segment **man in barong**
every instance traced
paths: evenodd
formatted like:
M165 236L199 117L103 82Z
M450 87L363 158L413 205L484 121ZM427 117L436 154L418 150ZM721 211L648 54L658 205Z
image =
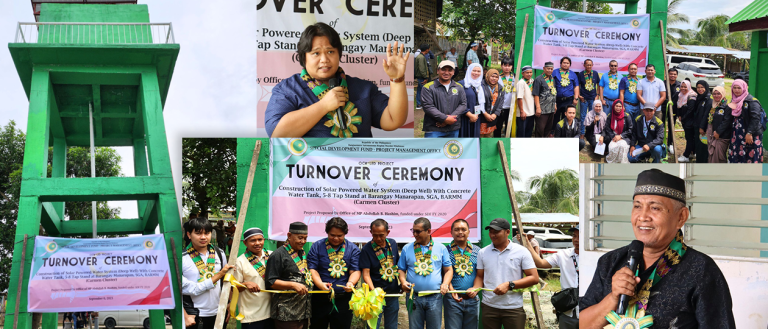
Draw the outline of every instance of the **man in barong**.
M273 320L270 317L270 308L271 294L267 293L258 293L265 287L266 265L272 252L264 249L264 243L265 241L263 231L257 227L247 229L243 234L243 240L247 250L237 258L235 266L234 278L246 287L236 287L240 291L248 290L251 293L244 293L239 295L238 303L239 311L245 316L241 321L241 329L270 329L274 328Z
M312 285L312 279L307 264L306 254L303 249L308 235L308 226L302 222L294 222L290 224L286 243L270 255L266 270L266 281L267 289L274 290L293 290L297 293L274 294L271 299L271 309L270 314L276 329L307 329L312 312L311 301L308 292Z
M642 255L638 262L637 276L627 266L629 246L611 251L600 257L593 279L585 295L580 301L580 328L602 328L610 323L605 317L617 308L621 295L629 295L628 309L636 307L638 314L636 318L651 315L653 323L652 328L735 328L730 292L725 278L715 262L708 256L686 245L681 230L690 215L686 205L684 180L656 169L642 171L638 176L633 199L631 222L635 238L644 244Z

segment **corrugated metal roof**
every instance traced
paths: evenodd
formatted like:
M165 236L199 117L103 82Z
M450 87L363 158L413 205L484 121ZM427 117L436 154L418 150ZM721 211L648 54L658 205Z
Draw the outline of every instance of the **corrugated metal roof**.
M520 213L522 223L530 224L531 223L578 223L578 216L567 213Z
M730 50L722 47L712 46L681 45L680 48L673 47L668 45L667 50L671 52L680 52L700 54L712 54L727 55L731 55L737 58L749 59L751 53L748 51L740 51Z
M729 24L744 21L756 19L761 18L768 16L768 0L755 0L748 5L738 13L728 20L725 24Z

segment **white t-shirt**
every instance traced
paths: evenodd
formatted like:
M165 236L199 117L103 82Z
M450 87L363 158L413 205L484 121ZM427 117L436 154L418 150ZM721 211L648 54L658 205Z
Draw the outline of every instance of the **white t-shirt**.
M523 99L523 106L522 108L528 117L535 115L535 107L534 100L531 89L528 86L524 79L521 79L517 84L516 88L517 92L517 96L516 99ZM520 117L519 113L516 113L516 117Z
M575 253L575 248L567 248L569 249L560 250L555 254L545 259L553 268L560 268L561 275L560 280L562 289L575 288L579 286L579 275L576 267L579 263L579 255ZM565 314L570 316L571 310ZM574 258L576 263L574 265ZM577 313L578 311L578 305L577 307Z
M188 254L184 253L182 257L182 291L183 295L190 295L195 307L200 311L199 316L203 317L216 316L221 290L219 282L214 285L211 279L207 279L201 282L198 282L200 275L198 270L192 259ZM222 267L222 263L218 253L224 255L223 251L219 251L215 257L214 273L219 272ZM206 261L208 257L208 253L201 254L201 260Z
M263 320L270 317L270 308L271 294L266 292L252 293L245 290L240 293L238 302L239 310L245 316L241 323L249 323ZM245 253L237 257L234 275L235 279L242 283L247 281L257 283L261 289L266 289L266 285L263 278L248 260ZM266 249L262 252L262 256L257 260L264 260Z
M529 269L536 269L536 266L528 249L522 246L509 241L508 246L502 251L496 249L492 243L479 251L477 258L477 270L484 270L484 274L483 287L493 289L505 282L520 280L523 276L523 271ZM521 293L509 292L505 295L499 296L490 291L483 291L483 298L482 303L498 309L515 309L523 307L523 297Z

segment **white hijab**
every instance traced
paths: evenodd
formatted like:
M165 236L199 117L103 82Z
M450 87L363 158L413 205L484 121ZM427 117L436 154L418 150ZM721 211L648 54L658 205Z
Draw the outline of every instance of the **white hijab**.
M465 77L463 85L465 88L469 88L469 86L473 86L477 92L478 96L478 106L479 104L484 111L485 107L484 108L485 99L482 84L483 77L482 66L478 63L472 63L467 69L465 73ZM476 79L472 79L471 73L475 66L481 68L481 72L480 76Z

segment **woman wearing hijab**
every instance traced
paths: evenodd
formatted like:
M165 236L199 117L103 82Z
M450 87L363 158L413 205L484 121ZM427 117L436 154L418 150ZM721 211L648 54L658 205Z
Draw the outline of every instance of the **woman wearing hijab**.
M624 103L620 99L616 99L611 106L611 112L608 116L600 138L600 143L606 143L608 152L606 156L606 162L611 163L629 163L628 155L630 147L629 145L632 134L633 124L631 119L625 111Z
M712 91L713 104L708 116L708 122L706 134L708 143L709 163L727 163L727 152L732 133L732 122L727 122L726 115L732 113L725 98L725 88L718 86Z
M499 72L495 69L489 69L486 74L486 78L482 84L486 107L487 110L480 115L480 137L493 137L493 133L496 129L496 119L501 114L503 101L505 96L505 91L499 84Z
M695 104L694 123L698 133L695 143L696 163L707 163L709 156L706 140L707 119L712 106L712 100L710 96L709 87L707 82L703 80L699 80L696 84L696 90L697 94Z
M486 111L486 99L482 84L483 77L482 73L483 71L480 63L471 63L468 67L465 73L465 78L460 84L464 86L467 99L467 111L461 117L461 123L459 137L479 137L480 133L480 117L483 111Z
M586 116L584 120L585 132L587 141L594 147L597 145L598 138L602 135L603 127L605 124L607 116L606 115L602 108L602 101L596 99L593 103L593 111L589 111Z
M749 94L747 85L742 79L736 79L732 85L732 100L728 105L731 110L731 114L733 122L733 133L728 151L728 161L731 163L762 163L763 157L762 130L761 119L764 111L760 104L753 96ZM730 120L727 115L726 120Z
M691 155L695 150L696 140L698 135L696 131L694 122L696 97L697 93L692 89L689 80L684 80L681 84L677 103L678 111L677 113L684 130L684 134L686 141L686 147L684 153L678 158L678 162L689 162Z

